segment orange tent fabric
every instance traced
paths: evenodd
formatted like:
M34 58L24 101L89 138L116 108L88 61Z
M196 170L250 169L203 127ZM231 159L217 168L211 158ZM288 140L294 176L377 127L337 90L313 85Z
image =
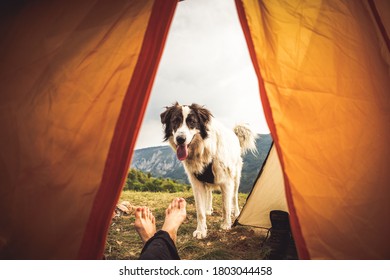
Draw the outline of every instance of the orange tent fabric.
M0 27L0 148L0 259L97 259L102 257L107 230L127 172L131 156L177 0L131 0L127 1L87 0L83 1L39 0L35 1L11 1L1 6ZM262 102L282 167L293 231L301 259L377 259L390 258L390 226L387 220L390 213L390 155L389 38L389 3L383 0L352 1L274 1L236 0L237 8L260 85Z
M262 100L267 119L283 168L286 193L293 230L301 259L390 259L390 224L388 220L390 213L390 130L389 27L390 10L389 2L383 1L282 1L237 0L236 4L260 84Z
M57 0L53 1L10 1L1 7L3 15L0 19L0 93L0 147L0 259L94 259L102 257L106 235L115 204L120 194L151 87L177 1L155 0L113 1L104 0L66 1Z

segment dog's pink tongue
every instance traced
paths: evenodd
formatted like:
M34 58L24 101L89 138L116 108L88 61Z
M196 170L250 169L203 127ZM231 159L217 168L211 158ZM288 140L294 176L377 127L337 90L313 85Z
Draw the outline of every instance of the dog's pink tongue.
M177 148L177 158L181 161L185 160L187 158L188 154L187 145L179 145Z

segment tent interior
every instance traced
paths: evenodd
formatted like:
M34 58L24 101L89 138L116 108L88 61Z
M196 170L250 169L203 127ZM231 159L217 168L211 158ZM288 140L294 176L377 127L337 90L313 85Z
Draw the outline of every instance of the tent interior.
M255 182L251 192L248 197L247 200L235 222L237 224L252 226L267 229L271 228L270 212L273 210L279 210L288 212L283 175L275 146L273 145L270 150L257 179ZM259 203L260 200L263 203Z
M98 0L73 1L55 0L22 1L2 1L0 8L0 146L0 259L101 259L111 218L123 186L158 66L178 1L174 0L136 0L120 1ZM259 95L274 143L271 153L274 161L268 161L246 205L239 223L252 223L251 214L267 210L252 208L251 199L259 208L272 201L279 202L290 214L290 222L300 259L390 259L390 253L390 187L390 91L390 2L386 0L332 0L300 1L234 0L260 87ZM271 185L280 187L275 195L266 192Z

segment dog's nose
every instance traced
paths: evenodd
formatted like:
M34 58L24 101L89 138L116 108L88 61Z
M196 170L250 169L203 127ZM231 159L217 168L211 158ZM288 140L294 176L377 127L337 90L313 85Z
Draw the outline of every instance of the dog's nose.
M180 145L182 145L186 140L186 138L182 136L177 136L176 138L176 142Z

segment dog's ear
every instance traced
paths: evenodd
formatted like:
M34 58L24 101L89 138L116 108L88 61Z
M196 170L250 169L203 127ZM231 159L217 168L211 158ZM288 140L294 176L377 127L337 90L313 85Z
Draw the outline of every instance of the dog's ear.
M173 106L167 107L169 106L165 107L167 109L162 113L160 114L161 122L162 124L166 124L168 123L175 108L179 106L178 102L177 102L172 105Z
M197 115L201 123L206 124L210 121L212 116L213 116L210 111L202 106L201 106L197 104L193 103L190 107Z
M162 113L160 115L162 125L163 124L167 124L167 123L169 120L172 113L172 110L169 109L169 107L166 107L166 110Z
M190 107L197 115L198 119L199 119L200 129L200 133L202 138L204 139L208 137L208 131L207 124L211 119L212 115L213 116L210 111L202 106L200 106L197 104L193 103Z
M172 134L172 130L170 121L172 114L177 107L179 107L179 105L177 101L174 105L170 107L166 107L166 110L162 113L160 114L161 122L165 127L164 131L165 133L164 137L164 141L167 141L171 135Z

